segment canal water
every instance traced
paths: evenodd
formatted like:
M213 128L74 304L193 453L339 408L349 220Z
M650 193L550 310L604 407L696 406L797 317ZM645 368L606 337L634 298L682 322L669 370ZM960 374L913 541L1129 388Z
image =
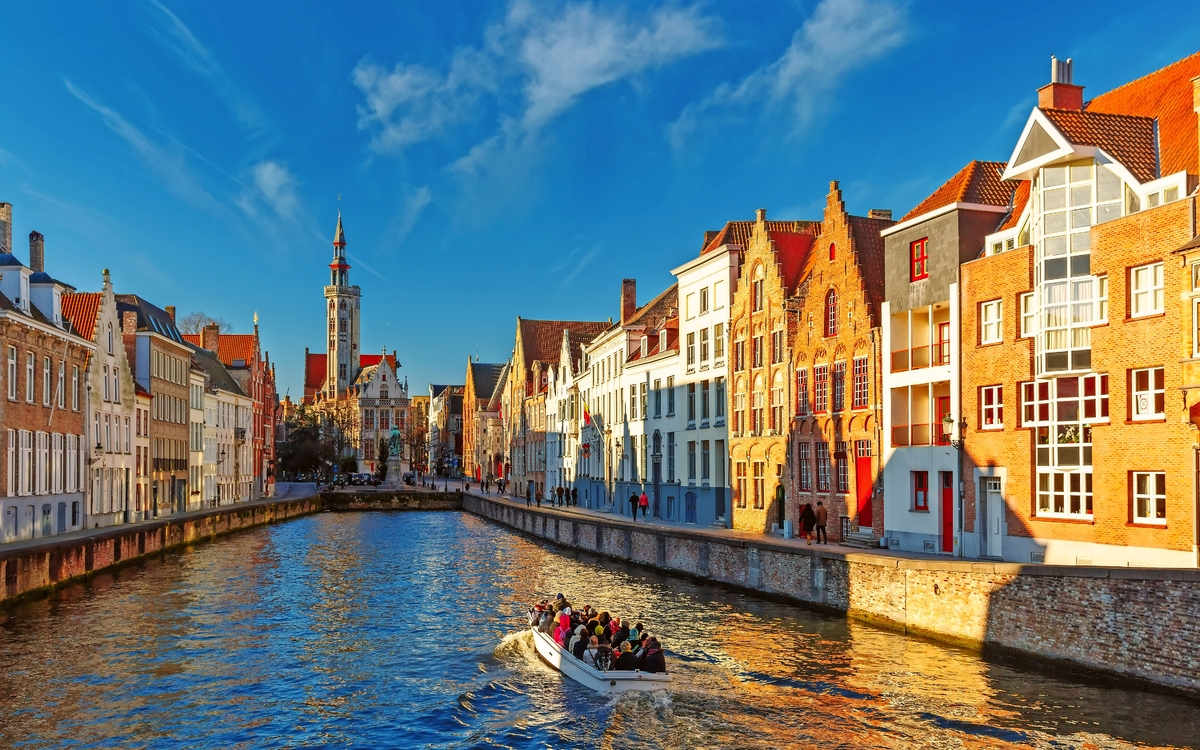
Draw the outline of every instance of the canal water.
M464 513L323 514L222 538L0 612L0 747L271 748L275 747L450 748L1096 748L1200 745L1200 704L1095 680L984 661L978 655L821 614L548 547ZM527 602L559 593L642 622L665 643L674 680L670 692L601 698L540 662L522 625Z

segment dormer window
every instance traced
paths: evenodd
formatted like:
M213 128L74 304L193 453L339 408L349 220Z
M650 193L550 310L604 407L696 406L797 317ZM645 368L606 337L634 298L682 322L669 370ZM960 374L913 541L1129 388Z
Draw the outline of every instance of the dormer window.
M660 353L666 351L667 347L668 332L665 328L659 331L659 349Z
M648 355L649 344L648 343L648 337L644 335L640 339L640 356L644 358Z

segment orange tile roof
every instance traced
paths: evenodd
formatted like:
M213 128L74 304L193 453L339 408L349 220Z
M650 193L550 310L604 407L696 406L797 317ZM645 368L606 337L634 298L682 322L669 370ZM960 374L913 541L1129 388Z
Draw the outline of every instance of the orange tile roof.
M728 244L740 245L744 248L753 232L756 221L728 221L721 231L705 231L705 243L702 248L701 254L710 252L723 245ZM809 230L820 222L813 221L765 221L768 232L802 233Z
M101 293L69 293L61 296L62 313L63 317L70 321L73 328L91 340L95 341L95 334L98 321L98 313L101 302Z
M808 262L813 255L812 248L816 238L813 233L789 231L768 231L768 236L774 245L776 263L780 266L781 276L785 293L791 293L799 282L804 269L810 265Z
M1192 175L1200 174L1200 147L1198 143L1197 118L1191 79L1200 76L1200 51L1172 64L1096 97L1084 106L1087 112L1121 114L1157 118L1159 134L1159 150L1162 176L1185 170Z
M1043 114L1074 144L1095 146L1105 150L1124 166L1142 183L1159 177L1155 137L1155 123L1154 118L1101 112L1054 109L1042 109Z
M254 334L220 334L218 341L218 358L227 367L232 367L235 360L241 360L248 367L254 357L254 348L255 338ZM183 334L183 340L198 347L202 347L202 334Z
M323 353L306 353L304 376L304 384L305 398L321 389L325 383L327 354ZM382 358L382 354L361 354L360 359L360 368L378 364ZM389 354L386 359L395 372L397 365L395 357Z
M1015 227L1020 220L1030 197L1031 181L1027 180L1021 180L1018 184L1012 200L1013 202L1012 209L1005 219L997 229L997 232L1004 231Z
M1001 184L1000 177L1006 165L1004 162L995 162L974 160L970 162L929 196L906 214L900 221L909 220L954 203L970 203L1000 206L1008 206L1012 187Z
M677 316L678 310L678 284L673 284L645 305L637 309L632 317L624 325L640 325L655 329L662 324L663 320Z

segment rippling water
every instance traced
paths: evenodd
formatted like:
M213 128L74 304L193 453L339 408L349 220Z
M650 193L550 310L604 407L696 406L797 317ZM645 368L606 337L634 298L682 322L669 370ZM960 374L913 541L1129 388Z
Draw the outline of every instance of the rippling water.
M909 748L1189 746L1200 743L1200 706L1185 700L982 661L977 655L843 620L549 548L467 515L453 513L325 514L235 535L54 593L52 597L1 612L0 745L24 747L108 747L717 748ZM522 626L526 602L560 592L643 622L664 641L675 682L668 693L600 697L542 664Z

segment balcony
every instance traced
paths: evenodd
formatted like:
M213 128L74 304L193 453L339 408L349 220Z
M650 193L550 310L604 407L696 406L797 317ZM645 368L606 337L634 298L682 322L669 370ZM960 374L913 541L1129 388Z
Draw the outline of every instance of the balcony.
M895 373L926 368L950 365L950 353L949 341L930 346L921 346L910 349L891 352L891 372Z
M892 445L896 447L923 446L931 445L932 428L930 424L910 424L912 425L893 426L891 435Z

